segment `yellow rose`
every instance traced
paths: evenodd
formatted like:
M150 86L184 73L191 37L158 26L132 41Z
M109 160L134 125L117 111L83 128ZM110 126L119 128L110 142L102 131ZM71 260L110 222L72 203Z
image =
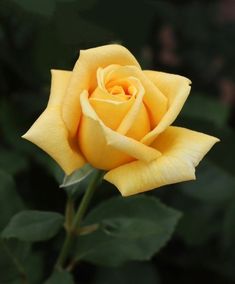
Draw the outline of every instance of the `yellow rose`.
M108 45L82 51L73 71L52 70L52 78L50 98L46 109L23 137L36 144L49 154L63 169L68 174L88 163L97 168L108 171L103 178L117 186L124 197L168 184L195 179L195 168L203 157L218 140L217 138L201 133L178 127L170 126L178 115L190 91L190 80L182 76L159 72L142 70L135 58L127 49L119 45Z

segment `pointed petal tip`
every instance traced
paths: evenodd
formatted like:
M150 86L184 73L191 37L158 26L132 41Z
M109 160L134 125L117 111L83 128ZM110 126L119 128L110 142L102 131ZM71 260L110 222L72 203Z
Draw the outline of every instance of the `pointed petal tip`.
M28 131L21 136L21 138L26 140L30 141L30 128Z

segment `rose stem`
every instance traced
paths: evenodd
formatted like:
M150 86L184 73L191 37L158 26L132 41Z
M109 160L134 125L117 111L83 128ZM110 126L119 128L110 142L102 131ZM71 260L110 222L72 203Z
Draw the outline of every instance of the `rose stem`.
M71 247L76 236L76 232L77 232L81 225L82 219L84 215L85 214L91 199L95 191L97 185L103 175L103 171L97 171L93 176L88 186L82 199L79 207L75 215L73 220L72 225L67 228L66 229L66 237L56 263L55 268L61 271L69 253Z

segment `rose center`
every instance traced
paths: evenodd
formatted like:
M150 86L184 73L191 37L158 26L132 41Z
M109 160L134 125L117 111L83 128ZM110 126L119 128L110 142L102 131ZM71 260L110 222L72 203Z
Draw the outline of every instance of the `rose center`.
M123 87L121 86L112 86L114 87L107 88L108 92L113 95L122 94L126 94L126 93Z
M99 68L97 71L97 88L89 95L89 101L94 110L103 123L111 129L115 130L120 134L128 136L134 139L139 140L150 131L150 126L148 114L144 104L143 99L145 92L144 88L139 78L133 76L131 67L125 66L111 65L105 68Z
M128 97L129 99L131 96L135 96L136 92L136 88L132 85L131 85L127 82L121 83L123 84L118 84L115 82L111 82L106 85L106 90L107 90L109 94L114 95L124 95Z

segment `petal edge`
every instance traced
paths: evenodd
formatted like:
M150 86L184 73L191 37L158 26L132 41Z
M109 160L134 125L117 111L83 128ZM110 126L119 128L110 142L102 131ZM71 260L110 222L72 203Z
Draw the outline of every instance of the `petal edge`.
M72 173L75 169L80 168L85 162L83 157L79 154L78 150L71 146L68 133L61 116L61 106L66 87L70 78L71 72L59 70L52 70L52 77L51 92L50 97L47 108L40 116L26 133L22 137L30 141L38 146L47 153L61 166L64 171L68 174Z
M204 156L219 139L205 134L178 127L169 127L166 131L159 135L154 144L153 147L157 147L158 150L162 151L162 156L155 160L154 160L147 164L140 161L135 161L117 168L109 171L104 177L104 179L114 184L119 190L123 196L127 196L143 192L165 185L195 179L195 168ZM168 143L164 143L164 141L168 141Z

